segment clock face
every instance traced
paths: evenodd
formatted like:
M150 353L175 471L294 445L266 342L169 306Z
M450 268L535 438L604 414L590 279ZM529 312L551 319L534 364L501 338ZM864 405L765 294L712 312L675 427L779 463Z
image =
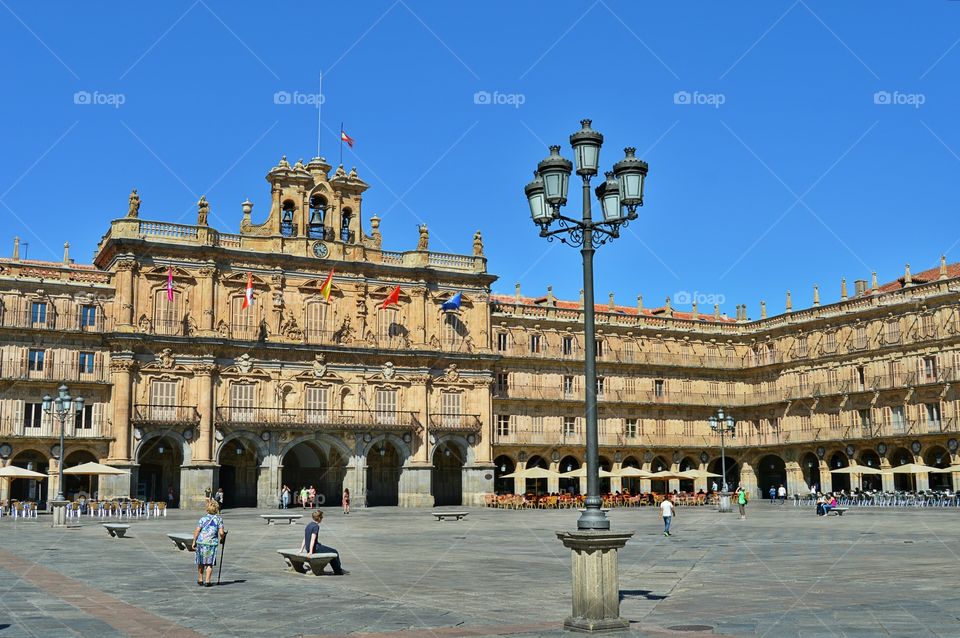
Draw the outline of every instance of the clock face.
M313 252L316 257L321 258L325 258L329 255L329 250L325 243L321 242L316 242L313 246Z

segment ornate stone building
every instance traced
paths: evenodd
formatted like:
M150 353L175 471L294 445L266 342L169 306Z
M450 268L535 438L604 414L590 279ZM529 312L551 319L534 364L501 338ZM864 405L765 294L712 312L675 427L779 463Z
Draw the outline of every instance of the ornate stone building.
M183 504L198 502L207 489L225 488L228 505L275 506L281 487L315 486L327 504L338 504L345 487L356 503L420 506L481 502L483 494L495 491L579 489L576 478L531 482L500 476L533 464L566 472L583 464L582 304L544 297L493 296L481 237L477 232L469 255L431 252L428 229L421 225L415 251L385 252L376 216L364 232L362 198L367 186L356 174L315 159L305 165L282 160L267 175L272 201L263 223L254 223L251 202L241 206L240 234L221 233L208 224L212 204L202 197L193 226L141 219L139 195L131 192L127 214L112 221L91 265L74 264L66 250L61 264L20 259L18 246L0 266L0 461L50 473L47 482L15 481L0 497L45 500L57 490L58 426L40 410L40 400L64 381L87 402L68 434L66 465L96 460L130 470L130 477L68 480L67 495L85 491L163 500L170 486ZM751 321L742 306L734 317L662 307L597 306L601 461L605 468L720 469L719 439L706 420L720 406L737 417L736 436L727 440L728 480L762 489L782 481L793 492L851 486L849 478L828 471L852 463L882 468L915 460L942 467L957 461L960 349L960 265L941 266L882 286L858 280L853 294L831 304L794 311L788 295L786 313ZM701 484L611 478L607 489L691 489ZM917 476L919 488L960 481L949 473ZM876 487L907 487L908 475L885 475ZM462 301L457 308L441 308L459 292ZM399 285L399 303L383 305Z

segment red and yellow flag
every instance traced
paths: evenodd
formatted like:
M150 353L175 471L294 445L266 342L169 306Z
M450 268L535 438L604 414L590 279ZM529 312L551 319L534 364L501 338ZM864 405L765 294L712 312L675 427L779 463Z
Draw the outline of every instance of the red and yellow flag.
M320 293L324 300L324 301L328 302L331 294L332 288L332 283L334 272L332 268L325 281L322 285L320 289Z

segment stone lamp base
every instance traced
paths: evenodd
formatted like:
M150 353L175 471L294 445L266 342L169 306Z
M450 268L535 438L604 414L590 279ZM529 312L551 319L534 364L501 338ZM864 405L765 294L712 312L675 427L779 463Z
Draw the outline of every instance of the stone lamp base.
M570 631L591 632L621 631L629 628L629 621L619 617L620 598L619 593L618 552L632 536L634 532L618 533L606 531L557 532L557 536L566 547L572 550L572 615L565 620L564 627Z

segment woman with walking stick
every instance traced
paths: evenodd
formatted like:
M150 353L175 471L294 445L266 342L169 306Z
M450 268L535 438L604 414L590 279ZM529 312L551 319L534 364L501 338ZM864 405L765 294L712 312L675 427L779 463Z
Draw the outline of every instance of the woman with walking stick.
M216 563L216 553L219 544L225 540L226 533L222 519L219 515L220 508L216 501L212 500L206 506L206 515L200 519L194 532L193 549L196 553L195 560L198 569L197 580L198 586L212 587L212 568Z

